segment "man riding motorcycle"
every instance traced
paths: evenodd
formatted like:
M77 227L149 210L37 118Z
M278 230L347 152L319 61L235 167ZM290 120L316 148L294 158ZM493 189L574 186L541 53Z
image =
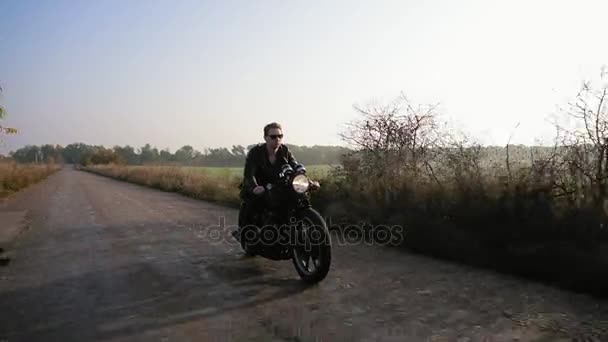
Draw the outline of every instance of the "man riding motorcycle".
M293 168L297 163L296 159L286 145L282 144L283 134L281 125L275 122L264 126L264 137L265 143L259 144L253 147L247 154L244 171L243 180L240 186L240 192L241 204L239 214L239 229L233 232L234 237L239 239L239 235L241 229L249 224L253 224L252 217L255 212L262 209L264 204L262 196L266 190L265 185L275 182L284 164L290 164ZM314 181L311 184L311 189L318 189L320 186L318 182Z

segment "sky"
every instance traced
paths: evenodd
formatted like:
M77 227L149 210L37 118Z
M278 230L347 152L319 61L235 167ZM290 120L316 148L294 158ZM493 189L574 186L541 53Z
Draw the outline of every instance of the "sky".
M19 128L19 135L2 138L0 153L29 144L65 144L80 142L110 146L127 144L138 147L148 143L173 150L187 144L199 149L262 142L262 126L275 120L284 126L285 142L300 145L343 145L339 135L346 123L358 117L352 105L391 101L402 92L415 104L439 103L440 115L484 144L505 145L512 134L512 143L531 144L550 140L555 132L547 119L575 95L583 80L595 77L608 61L605 16L608 11L608 1L491 0L365 1L212 1L164 0L46 1L0 0L0 103L7 111L6 125Z

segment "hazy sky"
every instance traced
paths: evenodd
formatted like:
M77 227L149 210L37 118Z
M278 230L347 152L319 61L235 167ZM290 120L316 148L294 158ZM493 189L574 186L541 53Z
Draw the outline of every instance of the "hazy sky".
M343 123L356 117L351 105L367 103L370 99L391 99L403 91L416 103L440 102L443 114L487 144L505 144L514 125L521 123L512 141L532 144L536 137L551 137L552 129L545 119L570 97L575 95L581 80L598 74L601 66L608 62L607 26L608 1L491 1L487 0L385 1L160 1L46 1L0 0L0 83L5 90L0 100L9 113L6 123L20 129L20 135L6 138L1 152L28 144L84 142L93 144L141 146L146 143L173 150L187 143L199 148L261 142L261 127L270 120L283 123L287 142L297 144L338 144Z

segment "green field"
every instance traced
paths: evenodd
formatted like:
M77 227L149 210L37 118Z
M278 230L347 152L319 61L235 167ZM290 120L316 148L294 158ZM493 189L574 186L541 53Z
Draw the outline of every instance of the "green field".
M219 177L242 177L243 173L243 167L186 167L189 169L194 170L211 175ZM329 173L334 166L330 165L308 165L310 166L305 166L307 170L307 174L312 178L318 179L323 178Z

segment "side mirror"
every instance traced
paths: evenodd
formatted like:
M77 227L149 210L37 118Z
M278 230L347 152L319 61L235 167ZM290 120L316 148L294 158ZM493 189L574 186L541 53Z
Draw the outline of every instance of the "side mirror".
M298 163L298 164L295 165L294 171L297 173L306 173L306 169L303 164Z
M280 178L285 178L283 177L288 176L294 173L294 169L288 164L284 164L281 168L279 175Z

